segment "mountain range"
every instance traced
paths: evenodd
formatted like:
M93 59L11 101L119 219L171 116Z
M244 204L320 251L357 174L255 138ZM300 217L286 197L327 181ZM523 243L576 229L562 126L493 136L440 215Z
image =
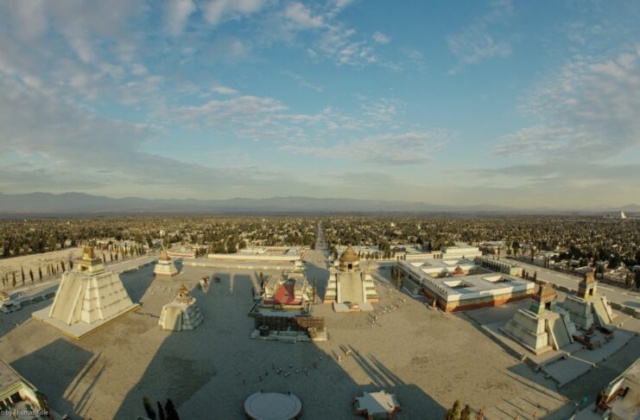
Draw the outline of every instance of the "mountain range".
M36 192L24 194L0 194L0 214L9 215L48 214L52 215L75 214L121 214L140 213L145 214L168 213L256 214L345 213L451 213L472 214L477 213L516 214L608 214L617 215L622 209L628 214L640 213L640 205L629 204L619 208L585 208L569 209L529 208L525 209L491 205L457 206L432 204L421 202L393 201L338 198L285 197L278 197L259 199L244 198L199 200L195 199L149 199L133 197L113 198L73 192L58 194Z

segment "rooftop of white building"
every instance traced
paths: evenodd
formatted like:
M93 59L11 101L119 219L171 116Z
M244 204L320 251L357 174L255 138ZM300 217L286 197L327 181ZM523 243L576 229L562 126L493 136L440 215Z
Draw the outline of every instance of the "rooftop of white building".
M274 255L291 256L295 256L299 255L303 250L299 247L290 247L268 246L264 246L262 247L249 247L242 249L237 252L238 255Z
M447 296L447 300L459 300L476 298L485 295L491 295L519 290L534 289L534 283L517 277L501 273L490 272L465 259L453 259L437 260L427 259L429 260L397 261L400 265L407 269L425 286L441 295ZM471 271L475 274L459 274L458 267L467 273Z

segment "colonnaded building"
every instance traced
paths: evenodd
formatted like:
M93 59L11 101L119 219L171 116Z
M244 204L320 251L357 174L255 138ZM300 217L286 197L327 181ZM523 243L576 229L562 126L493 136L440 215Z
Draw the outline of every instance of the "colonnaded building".
M404 277L405 287L417 293L423 294L445 312L451 312L500 305L510 302L529 298L533 296L535 288L535 283L509 274L493 272L467 259L457 258L445 259L443 254L443 259L399 260L397 264ZM476 252L464 250L472 256L477 256Z

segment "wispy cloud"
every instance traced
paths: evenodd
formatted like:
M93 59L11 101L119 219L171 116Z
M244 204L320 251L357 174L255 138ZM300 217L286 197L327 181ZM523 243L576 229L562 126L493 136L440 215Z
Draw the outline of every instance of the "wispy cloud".
M318 45L319 50L329 57L335 60L336 64L340 65L361 66L376 63L379 59L375 52L373 47L365 41L361 40L355 40L356 30L346 28L340 25L334 25L328 27L326 31L321 35Z
M319 28L325 24L323 17L320 15L313 15L310 9L301 3L295 2L287 5L284 11L284 14L287 19L296 26L301 29Z
M538 87L523 105L522 109L539 119L541 123L533 127L525 128L504 137L495 149L497 153L508 155L532 155L547 159L579 159L604 158L617 155L632 146L640 144L640 121L637 111L640 107L640 51L630 48L614 58L606 59L579 56L570 61L559 71Z
M367 137L346 142L340 142L328 147L303 146L291 144L282 148L290 152L322 157L341 158L369 163L399 165L413 165L426 163L434 159L434 153L454 137L453 133L444 130L428 132L409 132Z
M166 19L169 32L174 36L178 36L182 34L184 27L188 20L190 15L197 10L196 4L191 0L168 0L165 4L165 19Z
M204 16L207 22L212 25L217 25L227 19L236 19L247 16L257 12L265 6L266 1L262 0L210 0L210 1L202 5Z
M467 171L471 176L486 179L506 178L521 180L528 185L546 187L551 186L555 187L582 188L590 186L610 186L618 184L626 184L631 179L640 179L640 164L626 164L622 165L602 164L593 162L586 165L581 160L573 162L565 162L561 167L554 162L512 165L504 167L497 167L478 169L471 169Z
M448 37L447 42L450 51L458 58L458 64L450 70L449 74L455 74L470 65L474 65L491 58L498 57L504 57L510 55L512 50L511 43L505 40L499 39L496 35L491 32L492 27L498 24L504 23L513 13L513 6L510 0L496 0L491 2L491 8L488 13L478 18L471 24L458 33Z
M142 187L146 196L161 195L162 189L174 189L176 185L184 186L173 196L186 197L201 196L203 189L223 188L225 192L242 190L244 194L257 194L269 184L276 182L301 193L306 186L285 170L264 165L257 166L245 160L241 164L229 165L217 160L209 166L167 157L145 151L145 146L155 141L162 128L154 126L98 117L83 108L61 102L56 95L49 95L31 87L2 79L0 86L3 96L0 106L0 159L13 156L0 167L0 187L7 192L39 191L44 188L48 191L90 190L118 196L127 195L139 195ZM276 104L245 97L219 106L223 114L252 114L269 111L269 106L279 108ZM208 103L207 107L216 107L215 103Z
M375 32L372 38L376 43L387 45L391 40L390 37L380 32Z
M299 86L305 88L313 90L320 93L324 91L324 86L316 85L309 82L302 76L296 73L290 71L286 71L282 73L284 74L296 81L297 81Z
M224 95L235 95L239 93L235 90L231 88L224 86L219 85L212 87L212 91L219 94Z

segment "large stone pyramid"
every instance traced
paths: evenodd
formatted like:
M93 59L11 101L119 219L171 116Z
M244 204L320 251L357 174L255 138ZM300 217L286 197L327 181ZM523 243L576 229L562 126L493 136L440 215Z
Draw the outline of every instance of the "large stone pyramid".
M77 338L113 319L133 309L137 309L139 305L133 303L124 287L118 274L106 269L101 259L96 258L93 247L85 247L83 258L77 262L76 267L72 270L64 273L53 303L50 308L34 313L34 316L61 329L66 333Z
M572 321L578 326L583 329L588 329L594 324L601 326L606 326L612 324L615 316L605 295L599 296L597 293L597 282L593 270L590 270L584 274L583 280L579 283L579 287L577 295L568 295L565 300L564 307L570 314Z
M532 304L528 310L519 309L501 330L505 334L519 343L524 347L537 355L553 350L558 350L573 342L573 336L576 332L575 326L572 322L569 313L556 306L557 295L551 283L539 282L539 290L533 298Z

